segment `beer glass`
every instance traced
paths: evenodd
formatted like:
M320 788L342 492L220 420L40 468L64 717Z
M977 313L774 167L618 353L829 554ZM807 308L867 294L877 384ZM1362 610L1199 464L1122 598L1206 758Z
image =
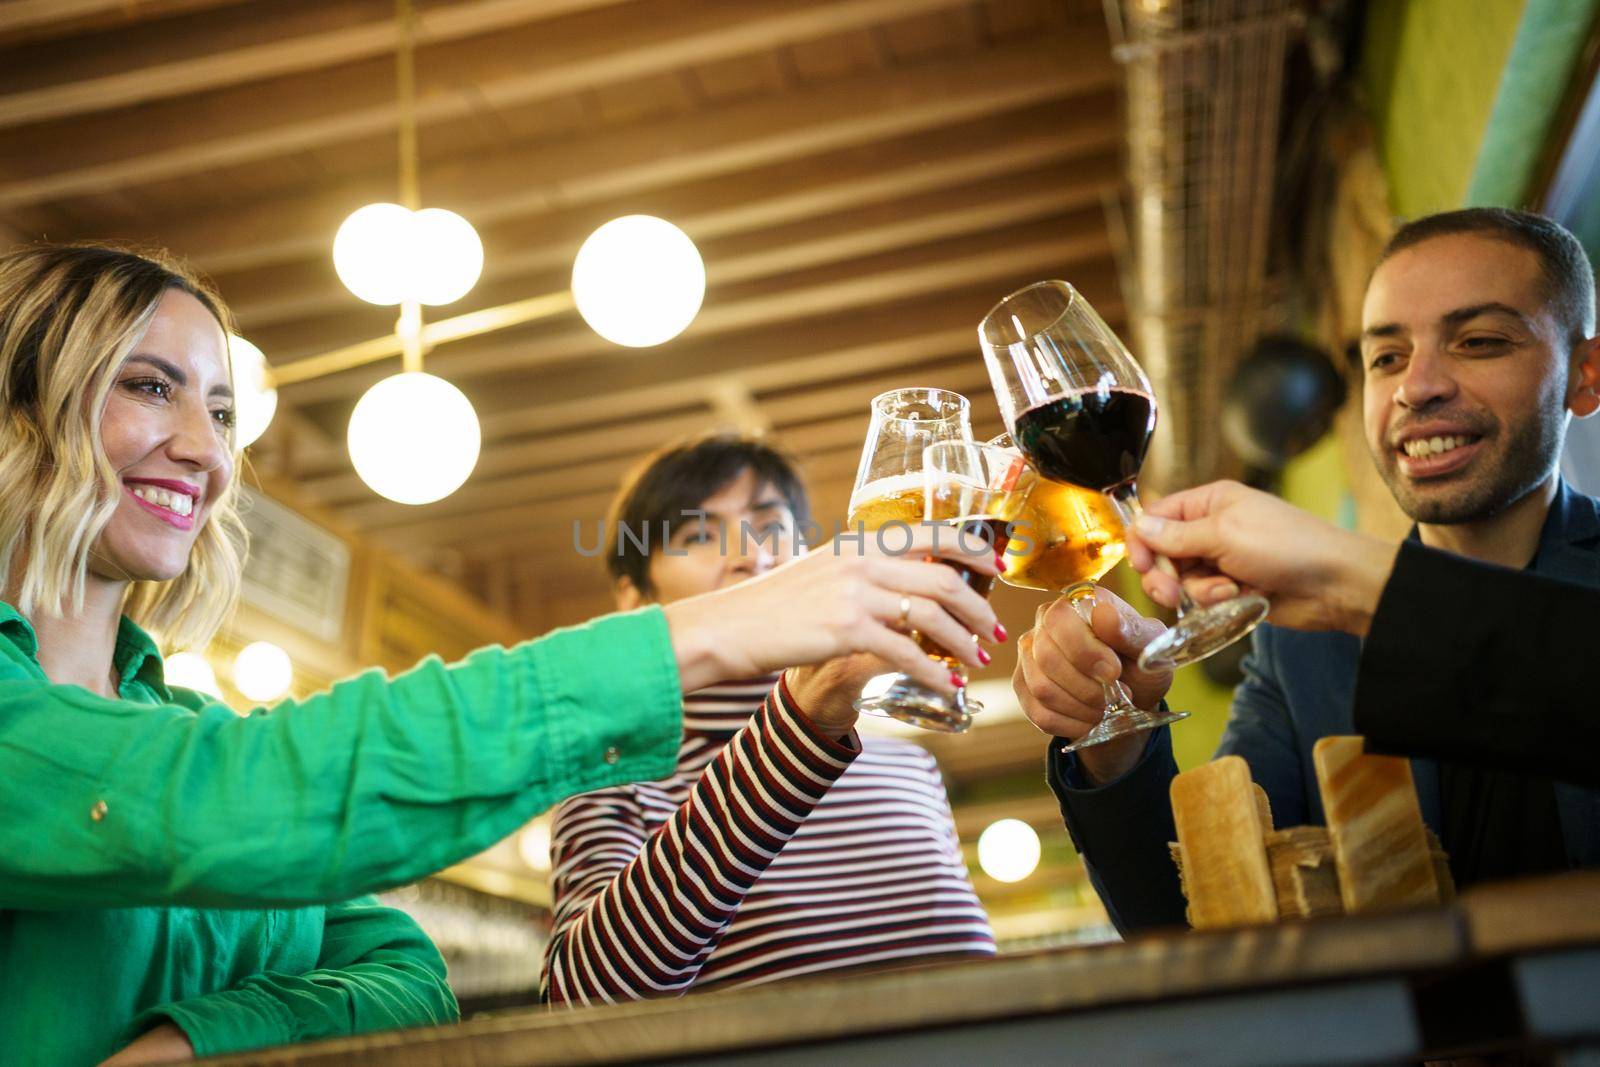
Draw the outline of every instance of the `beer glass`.
M1042 477L1103 493L1126 528L1136 520L1139 511L1136 482L1155 424L1157 406L1143 369L1084 298L1064 281L1034 283L1006 297L985 316L978 328L980 344L1005 424L1019 449ZM1146 670L1193 664L1245 636L1265 617L1268 606L1264 598L1249 593L1200 608L1184 593L1175 625L1144 648L1139 663ZM1118 708L1071 748L1085 747L1168 722L1176 717Z
M895 532L884 528L899 524L912 528L923 522L925 510L924 458L928 446L945 441L971 441L970 406L965 397L947 390L928 388L908 388L886 392L873 399L869 426L848 510L848 526L857 534L888 539ZM899 672L879 676L869 681L854 705L861 713L889 717L949 732L961 732L969 726L971 709L963 697L941 712L925 712L927 692Z

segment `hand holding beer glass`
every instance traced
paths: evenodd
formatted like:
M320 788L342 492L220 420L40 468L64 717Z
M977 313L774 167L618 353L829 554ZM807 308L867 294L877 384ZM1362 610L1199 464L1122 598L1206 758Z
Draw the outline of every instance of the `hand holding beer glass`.
M980 323L978 334L1002 416L1018 448L1043 478L1101 493L1125 528L1133 525L1139 512L1136 483L1155 424L1156 403L1143 370L1085 299L1065 282L1047 280L1007 295ZM1267 615L1267 601L1247 594L1200 608L1183 593L1175 626L1146 646L1138 662L1146 671L1195 663L1248 634ZM1142 711L1108 688L1106 695L1112 706L1098 725L1068 750L1098 744L1183 717ZM1081 613L1089 605L1073 601Z
M975 552L982 548L998 556L1004 550L1010 530L1037 478L1017 453L969 441L958 440L937 442L926 448L923 466L923 521L934 528L934 536L953 539L963 552ZM963 687L948 695L926 689L902 675L881 696L861 698L857 710L874 712L940 732L963 732L970 727L973 702L967 701ZM972 590L987 599L995 577L949 559L939 562L953 569ZM921 649L965 681L963 662L924 634L912 631Z
M853 530L884 542L906 536L912 528L930 521L953 524L935 533L975 544L980 536L998 554L1005 525L1021 506L1035 477L1014 454L994 454L972 441L966 398L945 390L917 388L891 391L876 398L847 519ZM980 708L960 690L949 697L920 685L902 673L875 677L854 705L859 712L889 717L941 732L962 732L970 726L972 712ZM928 654L964 680L961 663L917 632L909 616L900 622ZM942 560L957 570L974 590L986 597L993 578ZM989 476L1001 477L1009 472L1010 484L989 484Z

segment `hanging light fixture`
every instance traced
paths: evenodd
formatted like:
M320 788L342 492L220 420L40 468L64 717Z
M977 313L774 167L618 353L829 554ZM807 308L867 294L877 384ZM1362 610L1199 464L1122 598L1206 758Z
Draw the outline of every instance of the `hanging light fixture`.
M695 244L681 229L666 220L646 215L631 215L615 219L599 227L584 241L574 262L572 288L575 304L588 325L607 340L633 348L659 345L680 334L694 319L703 301L706 279L704 264Z
M348 425L348 448L357 473L376 493L396 502L415 505L436 501L452 493L469 477L479 455L481 437L474 409L463 393L449 382L418 370L394 375L374 385L358 402Z
M262 703L271 702L285 695L289 690L293 680L293 667L289 655L280 647L268 641L257 641L245 646L236 656L233 667L234 686L248 699Z
M995 821L980 834L978 845L979 865L986 874L1000 882L1011 883L1023 880L1035 870L1041 858L1041 842L1035 830L1022 820L1007 818Z
M256 345L237 335L228 334L228 342L231 370L235 394L235 412L234 443L236 448L242 450L257 440L269 426L276 410L278 400L276 388L272 384L271 372L264 355Z
M383 306L411 302L433 306L448 304L460 299L475 285L483 266L483 245L472 225L457 213L438 208L415 210L393 203L373 203L358 209L345 220L336 234L333 251L336 272L348 289L363 301Z
M402 372L376 384L359 400L348 427L347 444L356 473L378 494L401 503L426 504L455 492L474 469L481 445L481 429L472 405L455 386L423 371L423 305L449 304L465 295L477 281L483 267L483 245L471 225L458 214L438 208L421 209L415 112L414 13L411 0L398 0L397 84L400 121L400 203L368 204L348 216L336 235L332 257L339 277L356 296L373 304L401 306L396 329L401 348Z
M163 675L167 684L184 688L209 695L220 701L223 697L214 669L201 654L191 651L182 651L166 657L163 663Z

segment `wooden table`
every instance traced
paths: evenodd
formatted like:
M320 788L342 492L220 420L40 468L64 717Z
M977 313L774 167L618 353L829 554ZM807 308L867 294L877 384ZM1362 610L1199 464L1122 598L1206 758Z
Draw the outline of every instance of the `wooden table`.
M524 1010L449 1027L375 1035L211 1060L214 1064L409 1065L483 1067L685 1061L718 1065L889 1062L925 1065L1028 1062L1210 1065L1385 1063L1493 1050L1591 1050L1600 1047L1600 872L1485 887L1448 908L1203 933L1169 932L1121 943L879 973L842 976L662 1001L570 1011Z

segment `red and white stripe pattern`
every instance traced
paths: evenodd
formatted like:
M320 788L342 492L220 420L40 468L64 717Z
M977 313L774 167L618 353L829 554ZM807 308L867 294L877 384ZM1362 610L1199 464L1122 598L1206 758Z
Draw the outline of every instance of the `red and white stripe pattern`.
M553 831L554 931L546 954L543 984L546 998L557 1004L607 1003L680 994L690 989L752 985L832 970L995 953L993 933L965 872L942 779L933 758L915 745L893 739L851 736L852 746L825 737L797 710L783 683L768 677L715 687L685 697L684 736L676 774L669 780L597 791L567 800L556 812Z

